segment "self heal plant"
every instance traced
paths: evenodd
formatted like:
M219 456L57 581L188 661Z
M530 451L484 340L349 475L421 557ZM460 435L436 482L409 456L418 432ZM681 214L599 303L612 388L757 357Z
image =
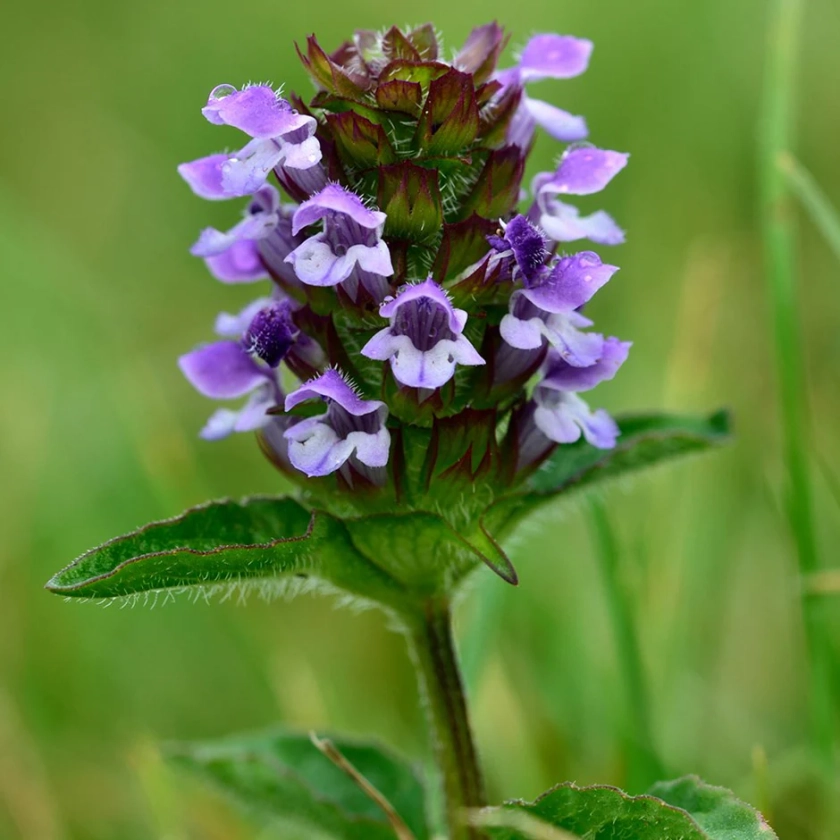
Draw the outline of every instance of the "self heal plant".
M385 610L408 639L426 708L437 775L423 782L410 767L377 748L306 740L282 731L214 744L179 746L175 760L208 776L302 836L353 838L503 837L594 836L619 822L626 837L734 840L773 836L760 817L729 794L691 778L655 787L652 796L630 797L612 788L560 786L535 802L488 808L452 637L451 603L471 577L495 572L501 586L520 579L503 546L521 521L559 496L680 454L708 449L727 437L727 417L609 416L587 392L616 375L629 356L630 342L594 331L589 304L619 269L588 246L568 251L567 242L618 245L625 234L605 211L583 216L566 198L600 193L627 164L628 155L586 143L587 123L526 91L535 81L568 79L587 70L592 42L566 35L540 34L529 40L512 67L498 66L508 38L496 23L476 28L450 61L443 53L433 26L360 32L330 53L312 35L297 51L317 90L310 100L263 85L215 87L201 111L210 123L250 137L242 149L182 164L178 171L197 195L210 199L245 199L226 231L206 228L191 248L219 282L258 285L252 304L216 319L217 340L184 352L178 363L189 382L206 398L240 402L217 409L200 434L214 441L236 432L255 432L262 451L295 491L290 495L208 503L95 548L52 578L47 588L64 595L103 599L194 589L256 588L274 592L304 579L311 588ZM556 165L523 188L525 166L538 129L562 142ZM442 796L426 796L429 786L439 784ZM441 815L427 804L442 799Z

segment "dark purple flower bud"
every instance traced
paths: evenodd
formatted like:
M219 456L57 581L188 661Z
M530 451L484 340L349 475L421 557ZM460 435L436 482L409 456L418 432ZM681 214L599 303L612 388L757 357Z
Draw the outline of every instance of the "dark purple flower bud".
M526 286L532 285L545 270L544 264L548 254L544 235L522 215L517 215L503 227L502 236L488 237L492 246L503 254L507 251L512 252L518 269L514 274L513 279L521 275Z
M380 308L380 316L390 319L391 324L373 336L361 350L362 355L382 361L389 360L396 380L406 386L427 389L438 389L454 376L456 364L481 365L485 362L462 332L467 320L467 311L454 308L442 287L430 278L421 283L405 286L396 297L389 300Z
M341 468L348 460L353 459L368 467L379 468L387 464L390 446L390 434L385 424L388 413L387 406L382 401L362 399L337 370L329 369L324 374L304 384L286 397L285 408L287 412L306 400L320 399L326 402L328 408L324 414L302 420L286 430L283 435L289 442L289 458L294 467L311 477L325 476Z
M281 301L261 309L256 313L243 337L243 346L248 352L256 355L272 368L276 368L285 357L297 339L299 331L292 321L290 302Z

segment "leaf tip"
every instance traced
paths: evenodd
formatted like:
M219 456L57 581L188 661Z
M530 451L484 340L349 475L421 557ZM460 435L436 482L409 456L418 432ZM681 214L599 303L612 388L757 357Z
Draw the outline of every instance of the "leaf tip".
M733 415L731 410L727 408L721 408L709 416L709 425L713 432L723 438L727 438L731 436L733 432Z

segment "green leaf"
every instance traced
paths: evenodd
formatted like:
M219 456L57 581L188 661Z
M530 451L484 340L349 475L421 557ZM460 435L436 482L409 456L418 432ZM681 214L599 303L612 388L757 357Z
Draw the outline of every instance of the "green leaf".
M618 419L621 434L614 449L606 450L597 449L582 439L574 444L559 446L550 458L530 480L530 487L538 493L555 494L563 492L573 486L583 486L629 473L681 455L707 450L727 440L730 433L729 414L723 410L708 417L679 416L659 414L633 416Z
M262 497L238 502L227 500L196 507L173 519L152 523L86 553L47 582L47 589L58 594L92 598L113 598L154 591L253 584L263 586L294 578L314 580L384 604L397 601L402 588L354 549L342 522L320 511L310 512L292 499Z
M774 840L775 834L758 812L739 800L727 789L709 786L694 776L658 785L647 795L631 796L614 787L604 786L579 787L571 783L559 785L532 803L515 801L496 809L488 809L475 815L475 821L487 827L488 835L495 840L553 840L570 836L593 840L736 840Z
M617 419L622 433L615 448L610 450L597 449L583 440L573 444L559 446L552 455L526 483L524 491L499 499L485 511L481 518L481 527L499 541L514 528L518 522L555 497L579 488L590 486L605 480L630 474L644 468L684 455L706 451L727 441L730 436L730 421L727 411L720 411L707 417L678 416L659 414L631 416Z
M706 784L696 777L690 776L673 781L656 783L649 791L650 795L661 799L670 805L688 811L707 837L713 840L770 840L775 834L760 814L750 806L738 799L727 789Z
M233 737L211 742L179 744L166 748L166 755L174 763L203 777L282 829L279 837L296 830L301 836L337 840L395 840L394 829L382 808L360 788L358 784L313 745L309 736L276 730L268 732ZM338 739L333 742L344 757L390 804L417 840L427 840L425 792L418 776L407 763L378 746Z

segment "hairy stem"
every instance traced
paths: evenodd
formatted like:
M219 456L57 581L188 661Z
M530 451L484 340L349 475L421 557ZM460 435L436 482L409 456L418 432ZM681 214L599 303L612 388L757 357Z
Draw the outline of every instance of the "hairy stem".
M482 807L486 804L482 779L469 723L465 696L453 641L450 606L445 598L431 598L423 603L421 612L410 625L410 642L433 741L435 757L442 781L449 840L475 840L483 836L479 829L467 823L467 810Z
M814 529L808 458L807 390L805 384L795 265L795 238L792 204L785 174L779 166L780 157L792 149L794 84L797 37L804 3L800 0L774 0L768 54L761 156L762 213L766 276L772 304L780 407L782 419L787 480L785 499L787 516L796 547L799 571L804 578L810 575L819 567ZM803 614L808 653L810 716L814 752L827 761L831 760L833 733L830 676L830 653L819 603L806 595L803 601Z

